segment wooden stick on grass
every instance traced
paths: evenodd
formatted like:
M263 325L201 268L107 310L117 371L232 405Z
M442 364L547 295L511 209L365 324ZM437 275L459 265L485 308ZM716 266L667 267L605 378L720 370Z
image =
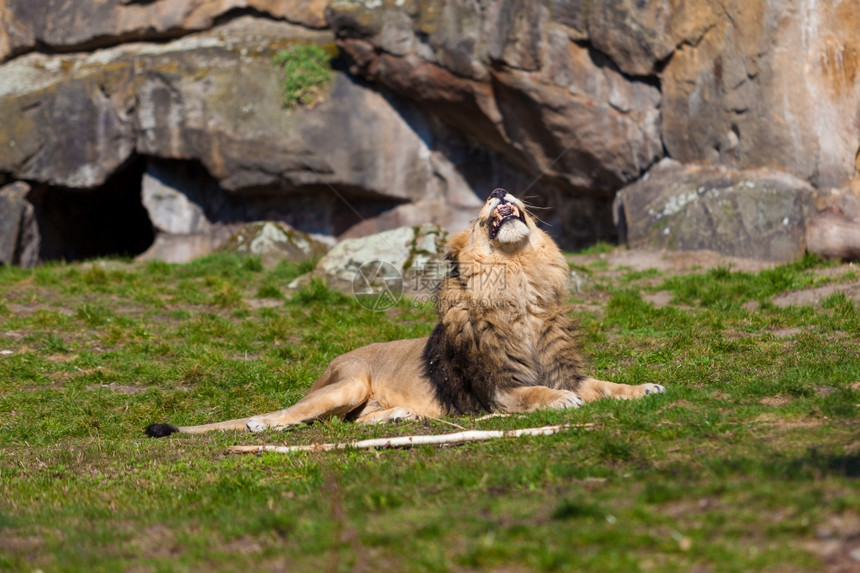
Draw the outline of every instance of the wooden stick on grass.
M421 445L452 445L507 437L538 436L555 434L568 429L577 428L593 428L593 423L572 425L568 424L511 430L473 430L441 435L420 435L370 439L352 442L322 443L288 446L265 445L253 446L234 446L228 447L228 453L260 453L264 452L285 453L304 451L314 452L350 448L362 449L411 447Z

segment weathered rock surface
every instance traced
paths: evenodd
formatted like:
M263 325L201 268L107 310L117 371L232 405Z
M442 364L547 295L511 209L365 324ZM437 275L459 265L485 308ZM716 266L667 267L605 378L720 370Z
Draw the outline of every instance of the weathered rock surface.
M387 263L395 268L413 290L426 290L442 277L444 246L447 233L437 225L423 225L419 227L403 227L360 238L343 240L330 250L316 265L315 272L343 283L352 283L356 274L363 265L377 261Z
M806 233L805 240L809 251L828 258L848 260L860 260L860 222L849 220L842 216L830 213L813 216L806 226Z
M204 204L206 193L201 180L188 173L190 169L184 165L168 165L158 162L149 162L147 169L142 178L141 198L154 228L159 232L178 235L185 235L206 233L212 225L207 219Z
M332 39L324 32L312 32L287 24L241 18L214 31L187 37L164 45L128 44L87 54L50 57L34 53L16 59L0 67L0 113L12 121L0 131L0 169L15 177L33 179L64 187L89 188L99 185L135 152L162 157L199 160L218 178L234 177L226 186L236 189L264 179L267 156L277 152L285 156L267 179L277 179L280 173L313 169L330 171L325 164L303 149L291 150L280 134L285 126L277 74L269 59L277 50L296 41L323 43ZM303 163L297 155L303 152L312 156ZM259 158L255 161L245 161L247 156Z
M330 249L328 245L316 239L307 233L300 232L285 224L278 222L265 221L249 224L240 228L219 250L260 256L263 264L269 266L282 261L301 262L315 259L325 254Z
M816 202L816 214L811 217L806 226L806 241L808 250L825 257L848 260L860 260L860 188L839 188L819 193Z
M186 263L196 259L213 253L229 239L232 228L222 227L214 227L205 233L181 234L157 233L151 245L142 253L134 259L138 261L162 261L170 263Z
M145 1L123 0L75 1L61 0L0 0L0 63L11 56L36 50L79 51L137 40L163 40L212 27L220 19L240 11L252 11L312 28L326 28L324 16L325 0L293 0L286 2L275 0L154 0Z
M687 250L710 249L731 256L753 258L771 261L788 262L801 256L806 249L805 228L810 206L815 201L815 190L807 183L787 174L767 169L742 171L721 167L687 166L665 159L640 181L621 190L617 200L619 222L631 247L664 248Z
M638 2L631 0L599 0L591 4L591 9L587 11L587 36L594 47L608 56L624 73L634 76L653 76L657 74L660 64L673 54L676 45L669 31L673 16L679 13L683 14L683 5L665 0ZM584 10L588 3L568 2L568 4L580 4Z
M419 103L429 113L504 155L518 167L543 178L540 186L604 197L637 177L663 155L659 130L660 94L654 85L625 76L604 54L571 41L569 28L551 21L550 9L543 4L526 2L489 3L479 12L470 4L453 2L383 3L382 8L358 1L332 2L327 15L342 47L355 63L355 70L380 85Z
M855 2L809 2L798 0L732 0L718 4L703 0L680 3L671 12L670 34L678 48L660 75L663 94L663 138L669 156L682 162L706 162L742 169L769 167L786 171L819 187L844 187L856 176L860 136L857 121L860 116L860 35L860 10Z
M0 264L32 267L38 262L39 244L40 238L33 205L27 200L27 196L31 189L26 183L16 182L0 188Z

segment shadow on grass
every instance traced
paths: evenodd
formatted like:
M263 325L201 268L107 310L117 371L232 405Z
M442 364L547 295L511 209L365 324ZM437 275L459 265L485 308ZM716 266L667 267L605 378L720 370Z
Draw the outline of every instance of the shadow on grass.
M860 454L827 453L813 446L808 448L806 455L792 459L773 459L761 461L763 473L769 476L792 480L799 479L821 478L829 476L852 478L860 478Z
M751 478L764 482L775 480L781 482L814 480L829 477L855 479L860 478L860 453L828 452L813 446L807 449L806 454L798 457L774 456L759 457L749 456L727 457L716 457L702 461L707 471L703 474L701 466L681 463L662 468L658 473L666 478L677 482L696 481L707 475L723 480L741 477L746 479Z
M821 454L816 448L810 448L808 456L794 461L802 466L808 465L814 470L818 471L826 475L832 475L850 478L860 478L860 454L836 455Z

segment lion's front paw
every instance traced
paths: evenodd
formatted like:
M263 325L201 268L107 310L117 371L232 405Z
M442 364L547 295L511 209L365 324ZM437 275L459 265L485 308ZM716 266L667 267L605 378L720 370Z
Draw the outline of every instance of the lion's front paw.
M657 394L665 392L665 387L658 384L649 383L642 385L643 391L643 395Z
M564 391L564 393L548 405L548 408L553 409L557 409L578 408L585 404L584 400L573 392L569 391Z
M269 428L270 426L269 422L265 418L259 417L252 417L246 422L246 426L250 432L254 433L258 433L263 431Z

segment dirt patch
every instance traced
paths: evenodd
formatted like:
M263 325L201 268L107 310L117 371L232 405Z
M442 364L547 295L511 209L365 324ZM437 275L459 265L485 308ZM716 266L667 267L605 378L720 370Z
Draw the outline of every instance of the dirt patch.
M783 396L774 396L770 397L767 397L761 400L760 404L773 407L777 407L785 405L791 402L790 398Z
M172 556L181 553L181 548L177 545L175 534L167 527L160 524L156 524L140 531L132 543L138 547L142 555L152 558L158 557L163 558Z
M620 247L609 253L569 256L568 261L572 264L589 269L593 276L607 279L622 276L626 273L653 270L659 271L662 275L652 278L644 277L636 283L640 286L654 286L659 284L668 276L701 272L716 268L727 268L734 272L758 272L776 267L775 263L759 260L725 256L713 251L680 251L628 249ZM831 267L814 269L815 276L832 282L813 288L783 293L771 299L774 305L781 307L794 305L819 306L821 301L834 294L841 293L860 306L860 269L854 262ZM661 308L670 304L671 294L661 291L643 295L643 299ZM758 301L750 301L742 306L751 313L761 307ZM589 291L587 286L579 294L587 299Z
M572 304L572 310L576 313L589 314L593 316L597 319L602 319L604 315L605 311L605 306L597 304Z
M817 419L796 419L798 418L787 419L775 413L766 413L755 417L752 422L762 424L782 430L799 429L808 429L817 428L822 425L822 421Z
M6 306L12 313L17 315L28 316L40 310L48 311L52 311L70 316L74 315L74 311L70 309L61 307L56 307L45 304L32 303L24 304L10 303Z
M688 273L692 271L705 270L721 267L727 267L734 271L756 272L776 266L774 263L752 259L725 256L710 250L690 251L644 250L619 248L610 253L597 255L576 255L569 257L571 263L586 266L598 260L606 260L610 269L619 267L634 271L642 271L650 269L655 269L670 274Z
M246 535L241 537L233 539L224 543L221 547L223 551L230 554L247 555L257 554L263 551L263 548L252 536Z
M88 387L88 389L96 390L101 389L106 389L119 394L132 395L143 393L147 391L147 388L135 386L110 383L111 384L93 385Z
M830 516L815 528L816 539L808 541L803 544L804 548L822 559L825 564L825 570L829 573L848 573L860 570L860 518L856 513L848 512L842 514Z
M23 555L29 555L34 554L40 550L44 542L40 537L34 536L20 536L8 534L0 536L0 549L5 553Z
M779 338L789 338L801 333L803 330L799 328L778 328L770 330L773 335Z
M80 357L76 354L52 354L45 357L45 359L51 362L58 363L65 363L73 361Z
M779 307L785 307L795 305L819 305L822 300L836 293L844 293L847 298L854 301L855 304L860 304L860 279L847 283L842 283L830 284L819 287L785 293L773 298L772 300L773 304Z
M244 303L250 308L254 310L262 308L275 308L280 307L284 305L284 301L281 299L273 299L267 298L265 299L249 298L244 300Z
M646 294L642 295L642 299L653 304L657 308L663 308L670 304L674 297L673 294L667 291L657 291L659 292Z

